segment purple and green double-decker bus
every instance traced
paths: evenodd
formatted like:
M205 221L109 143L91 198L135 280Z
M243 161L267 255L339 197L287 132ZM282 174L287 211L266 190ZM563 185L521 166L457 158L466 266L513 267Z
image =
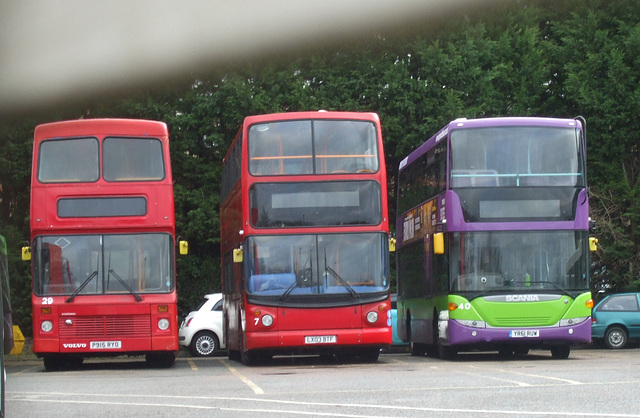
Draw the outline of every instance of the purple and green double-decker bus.
M398 326L399 337L410 343L412 355L439 355L443 358L452 358L462 351L497 350L501 355L526 354L531 349L549 349L554 358L568 358L572 343L590 342L592 298L589 289L589 250L594 250L597 240L589 237L590 223L586 177L585 120L521 117L453 120L404 159L399 164L397 223Z

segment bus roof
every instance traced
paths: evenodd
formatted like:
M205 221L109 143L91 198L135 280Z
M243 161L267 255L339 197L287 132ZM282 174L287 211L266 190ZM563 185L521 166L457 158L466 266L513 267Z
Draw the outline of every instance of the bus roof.
M343 119L347 120L352 119L369 120L379 122L378 114L370 112L357 112L327 111L321 110L319 111L311 111L295 112L277 113L249 116L245 118L245 124L248 125L261 122L270 121L276 121L306 119Z
M473 119L459 118L450 122L429 139L419 146L400 162L399 171L402 171L408 164L413 162L420 156L430 149L453 130L459 129L480 128L507 126L535 126L558 127L575 127L582 130L582 124L579 119L535 117L496 117L494 118L487 118Z
M575 119L557 118L533 117L497 117L495 118L488 118L472 119L460 118L453 121L447 125L450 129L463 128L493 127L496 126L540 126L563 127L581 127L580 121Z
M138 132L142 135L155 137L166 135L168 131L165 123L157 121L130 119L79 119L77 120L72 120L49 123L39 125L35 128L34 137L39 139L52 138L63 136L68 137L86 135L130 135L134 132Z
M379 117L377 113L369 112L358 112L330 111L321 110L317 111L312 111L290 112L277 113L254 115L245 117L243 124L240 128L239 132L229 148L223 159L223 164L227 160L235 142L240 135L243 129L257 123L271 122L276 121L300 120L313 119L322 119L365 120L369 120L379 124Z

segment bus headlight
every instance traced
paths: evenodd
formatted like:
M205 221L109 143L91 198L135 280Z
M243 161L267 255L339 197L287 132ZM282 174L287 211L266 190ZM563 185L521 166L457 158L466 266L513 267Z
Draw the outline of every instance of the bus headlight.
M467 327L478 328L486 328L486 323L485 321L475 320L462 320L456 319L455 321L460 324Z
M41 323L41 330L44 332L50 332L53 328L52 322L48 320L46 320Z
M274 321L272 316L268 314L266 314L262 317L261 321L263 326L268 327L272 325Z
M163 331L167 330L168 329L170 324L168 319L163 318L158 321L158 328Z
M378 313L374 311L371 311L367 313L366 318L368 322L372 324L378 321Z
M588 317L580 317L576 318L564 319L560 320L560 326L564 327L569 326L580 324L588 319Z

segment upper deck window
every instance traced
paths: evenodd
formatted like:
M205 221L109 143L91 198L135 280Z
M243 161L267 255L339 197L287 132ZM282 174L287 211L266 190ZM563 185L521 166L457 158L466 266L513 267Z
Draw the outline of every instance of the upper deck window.
M162 144L159 139L151 138L134 138L110 137L104 139L103 148L103 176L106 181L115 182L138 181L155 181L164 179L166 175L162 148Z
M99 147L97 138L75 138L71 139L64 139L48 140L40 143L37 177L40 182L45 183L63 183L94 182L98 180L99 176Z
M508 127L479 128L454 130L451 134L451 188L483 187L565 186L578 187L584 185L584 165L581 152L578 131L572 128L534 127Z
M293 175L347 173L368 173L377 172L379 168L376 128L373 123L366 121L336 120L301 120L265 123L252 125L249 130L248 141L249 145L250 173L254 175Z

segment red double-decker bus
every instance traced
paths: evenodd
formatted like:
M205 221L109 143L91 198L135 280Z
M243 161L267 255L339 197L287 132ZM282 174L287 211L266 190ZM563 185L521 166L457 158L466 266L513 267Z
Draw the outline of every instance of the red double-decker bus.
M43 359L46 370L80 366L85 356L144 355L151 366L170 367L178 351L177 298L175 280L175 224L173 191L167 127L163 122L119 119L96 119L57 122L36 126L34 137L31 189L31 248L22 251L26 259L32 259L33 352Z
M225 336L230 358L250 364L281 353L308 353L358 357L364 361L377 361L381 347L391 344L391 328L389 290L389 247L386 172L380 123L377 114L321 111L275 114L247 117L224 160L220 210Z

